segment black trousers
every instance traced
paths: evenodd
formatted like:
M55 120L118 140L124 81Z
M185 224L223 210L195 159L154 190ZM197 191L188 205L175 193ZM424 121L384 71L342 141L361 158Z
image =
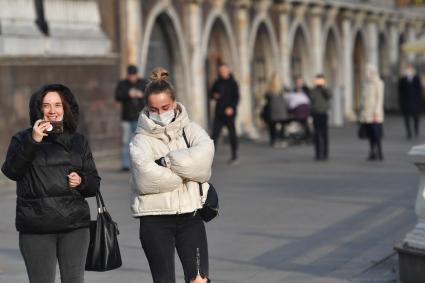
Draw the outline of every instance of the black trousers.
M235 117L220 116L216 115L214 122L212 139L214 140L214 144L217 149L218 143L223 126L226 126L228 130L229 134L231 149L231 159L235 160L237 157L238 142L236 133L235 122Z
M419 113L403 113L403 116L406 130L407 138L411 138L412 136L411 126L410 121L413 120L414 132L415 136L418 137L419 135Z
M204 224L202 220L198 214L190 213L191 214L171 215L149 216L140 217L140 238L143 249L148 260L154 283L175 283L175 250L176 250L183 266L185 281L189 282L194 279L199 275L204 278L209 276L208 250L206 232Z
M273 145L275 141L279 138L284 138L285 136L285 124L287 123L280 121L270 121L267 123L269 128L270 145ZM280 123L280 130L281 131L277 132L276 128Z
M315 151L315 155L316 159L327 159L328 157L329 146L328 139L328 117L327 113L314 113L313 115L314 137Z
M368 137L370 147L370 151L368 159L371 160L383 160L382 144L383 132L383 127L382 123L367 123L366 126L367 137Z
M90 235L88 228L82 228L68 232L52 234L35 234L19 233L19 245L21 253L24 259L30 283L55 283L56 265L58 261L60 270L61 280L62 283L84 283L84 271Z

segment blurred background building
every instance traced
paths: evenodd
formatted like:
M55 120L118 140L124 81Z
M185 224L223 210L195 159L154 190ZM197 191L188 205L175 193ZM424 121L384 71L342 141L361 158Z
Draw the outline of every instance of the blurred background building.
M258 138L258 129L261 125L259 115L267 82L273 72L278 72L287 87L292 87L293 76L300 73L310 86L316 73L324 73L334 93L331 115L332 125L341 125L346 121L354 121L358 110L365 65L369 62L377 66L386 84L385 107L387 111L398 111L396 85L400 72L409 60L420 66L424 61L424 55L406 54L400 50L403 43L413 41L425 35L425 11L422 0L255 0L8 0L0 0L0 142L0 155L2 157L13 133L29 124L27 104L31 93L43 84L54 82L67 84L75 93L83 109L82 128L89 135L93 149L98 156L118 152L120 147L119 106L114 101L114 90L117 79L125 75L125 67L131 63L139 66L142 74L147 76L153 67L162 66L170 70L171 79L177 90L178 99L186 105L193 119L206 127L210 126L212 110L207 97L207 90L216 77L218 63L225 62L230 66L240 85L241 95L238 120L239 134Z

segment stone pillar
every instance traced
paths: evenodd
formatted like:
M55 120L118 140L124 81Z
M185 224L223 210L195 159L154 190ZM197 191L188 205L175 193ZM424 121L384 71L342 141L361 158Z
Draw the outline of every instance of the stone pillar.
M344 97L343 101L344 105L344 109L345 115L348 120L353 121L356 119L356 116L353 109L353 52L352 21L353 15L350 11L346 11L343 13L342 30L342 37L343 41L342 45L343 59L343 82L344 90L343 88Z
M141 1L137 0L126 0L126 33L125 31L126 39L126 64L137 64L140 62L139 53L141 46L142 23L141 18ZM144 69L140 71L144 73Z
M425 260L425 144L413 147L409 152L410 161L414 163L419 172L419 185L415 207L415 211L418 218L418 222L415 228L405 236L402 247L395 247L399 254L400 276L401 281L407 283L422 282L425 277L425 270L423 267Z
M283 84L287 87L291 87L292 82L290 76L290 55L288 34L289 32L289 14L291 7L287 2L283 3L284 4L279 4L277 7L279 14L279 44L281 63L280 61L281 71L281 77Z
M201 5L204 0L186 0L186 8L187 16L186 21L188 33L188 45L191 56L190 60L191 66L190 70L191 92L191 118L205 128L207 128L207 95L205 87L205 71L203 54L201 49L202 33L202 14Z
M257 138L258 136L253 122L252 111L251 75L251 67L248 49L249 33L249 9L252 2L248 0L239 0L235 1L236 11L235 20L237 39L237 47L239 58L239 85L240 97L238 111L238 125L240 130L240 134L245 135L251 138Z
M407 33L406 42L413 42L416 40L416 36L414 27L413 23L409 23L408 26ZM409 62L414 62L416 57L416 54L414 53L408 53L407 56Z
M313 66L313 76L319 73L323 73L323 61L324 61L322 49L322 41L327 39L322 37L324 36L322 30L322 25L323 7L319 6L315 6L310 11L311 15L310 18L311 42L312 46L310 47L312 59Z
M368 63L374 65L378 70L379 63L378 36L378 31L377 24L378 18L374 15L370 15L367 19L367 39L366 43Z

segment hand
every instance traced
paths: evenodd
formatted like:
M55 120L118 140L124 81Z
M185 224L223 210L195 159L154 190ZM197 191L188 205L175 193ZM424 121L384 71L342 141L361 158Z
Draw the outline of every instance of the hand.
M376 123L378 122L378 116L375 112L373 115L373 122Z
M143 98L144 96L144 92L140 91L141 90L137 90L136 93L137 98Z
M213 98L216 100L220 99L220 94L218 92L214 92L213 94Z
M233 108L229 106L230 107L226 107L225 111L225 115L229 117L231 117L234 113L234 112Z
M137 89L133 88L132 87L129 91L129 93L128 93L130 98L138 98L138 94L137 91L138 93Z
M75 172L71 172L68 176L67 174L68 180L68 184L70 188L74 188L78 187L81 183L81 177Z
M48 136L48 134L44 132L50 127L50 123L40 119L35 122L33 127L32 136L33 140L39 143L40 142L42 141L43 137Z

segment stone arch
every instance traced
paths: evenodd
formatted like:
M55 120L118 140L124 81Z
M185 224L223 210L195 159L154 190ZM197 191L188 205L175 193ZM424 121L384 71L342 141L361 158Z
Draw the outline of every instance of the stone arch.
M249 45L249 61L252 67L251 80L252 98L252 108L255 124L258 126L262 125L259 117L263 103L266 88L267 84L273 73L278 71L278 62L277 58L279 58L276 38L270 22L260 18L257 18L253 25L253 31L250 36Z
M367 54L365 42L363 33L361 31L357 31L354 35L352 54L353 70L353 100L354 111L358 113L360 109L361 98L362 92L362 86L364 82L365 78L365 69L367 62Z
M166 1L161 1L153 8L147 18L146 24L141 46L140 57L140 65L142 68L142 72L149 74L151 68L161 65L170 71L170 80L175 86L177 99L185 104L190 112L191 106L191 101L189 89L190 84L189 75L189 59L180 21L176 12L172 6Z
M304 78L307 83L311 83L314 75L312 72L312 68L307 67L311 64L311 55L307 46L311 46L310 41L311 36L305 23L297 22L292 25L292 26L289 32L289 39L290 61L290 77L293 78L293 76L300 74Z
M229 66L233 74L237 73L238 67L236 53L236 48L235 37L231 29L229 19L217 10L214 10L210 15L207 20L205 28L204 36L202 40L202 47L203 57L205 61L205 93L208 94L213 83L217 77L218 69L218 65L223 62L229 65ZM205 106L207 109L208 124L210 128L212 127L213 117L213 112L215 108L215 102L207 99L207 105Z
M228 17L221 11L215 8L209 15L206 21L205 27L204 28L203 35L201 43L201 49L203 52L204 59L208 56L208 46L213 30L217 23L222 24L225 32L226 37L229 43L230 51L230 59L227 63L233 70L237 70L238 62L236 43L236 37L232 29L232 26Z

